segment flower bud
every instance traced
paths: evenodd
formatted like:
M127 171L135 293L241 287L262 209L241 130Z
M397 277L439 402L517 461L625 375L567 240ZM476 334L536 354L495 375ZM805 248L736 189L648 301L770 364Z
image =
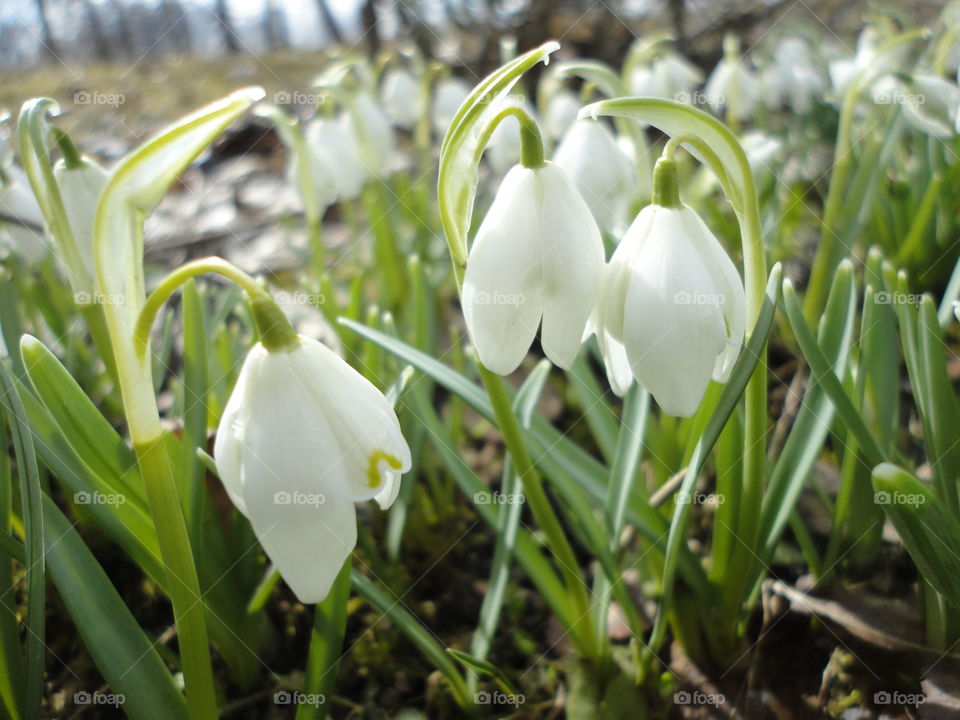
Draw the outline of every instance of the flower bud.
M69 267L69 262L66 253L60 253L67 265L74 291L92 292L93 288L93 280L96 276L93 249L93 235L95 215L100 196L109 179L108 171L91 159L83 157L78 167L67 167L61 160L54 169L54 176L57 183L79 257L83 264L80 268Z
M586 202L598 225L604 231L612 232L626 226L626 218L633 191L638 185L635 171L630 160L618 144L612 133L600 122L587 119L578 121L571 126L555 153L554 162L566 172Z
M410 71L394 68L387 71L384 78L381 93L384 108L389 118L399 127L409 130L415 126L423 111L421 97L420 84Z

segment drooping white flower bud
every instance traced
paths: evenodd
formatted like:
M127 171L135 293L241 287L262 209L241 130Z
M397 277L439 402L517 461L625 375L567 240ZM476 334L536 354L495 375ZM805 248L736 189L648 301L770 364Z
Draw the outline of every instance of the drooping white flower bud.
M730 258L698 215L678 200L674 161L661 159L657 164L654 203L640 212L611 258L600 302L598 336L614 391L623 391L623 381L612 382L622 371L624 352L634 378L652 394L665 413L686 418L696 412L710 379L725 382L738 355L745 330L745 302L743 284Z
M561 90L551 95L546 103L546 108L542 111L544 132L546 136L555 141L560 140L577 120L579 111L582 106L580 99L572 92L568 90Z
M626 225L630 202L635 196L635 191L638 185L636 174L632 163L608 128L600 122L584 119L573 124L556 150L553 160L560 167L564 169L586 202L598 225L604 231L613 232Z
M308 124L305 130L306 141L311 150L326 157L325 165L330 169L337 199L344 201L354 200L359 196L365 182L372 174L365 164L353 133L344 131L342 126L333 119L318 117Z
M77 252L84 266L78 268L70 267L70 261L66 255L62 258L68 266L72 286L77 291L92 292L96 275L93 251L93 228L96 211L100 196L109 179L108 171L90 158L81 158L80 166L70 168L61 160L54 169L54 175L70 225Z
M414 75L405 69L392 68L385 73L381 93L382 99L385 111L396 126L409 130L414 127L423 113L423 105L420 85Z
M690 102L694 90L703 80L703 73L691 62L676 52L666 52L648 65L639 65L633 69L629 82L631 91L634 95L656 97L684 102Z
M248 518L264 550L298 598L305 603L321 602L356 544L356 502L375 498L384 509L395 500L401 474L410 469L411 455L392 406L377 389L327 347L300 335L290 348L269 350L259 342L248 354L220 422L213 452L222 482L235 506Z
M726 55L720 61L709 78L705 87L706 102L716 112L725 107L729 116L740 122L745 122L751 118L755 108L758 92L758 83L753 73L747 66L739 51L739 40L729 34L724 43Z
M567 369L574 360L599 289L604 257L600 233L589 209L564 171L550 162L536 167L515 166L507 173L471 247L463 284L462 303L469 335L482 363L493 372L507 374L518 368L542 323L541 342L545 355L556 365Z
M369 94L362 93L353 99L350 111L341 118L345 132L352 134L354 143L359 149L362 160L374 177L384 177L390 172L393 165L395 146L393 130L385 114Z
M459 108L471 93L471 86L459 78L446 77L438 82L435 89L431 118L435 132L441 136L445 133Z
M48 254L49 246L44 235L45 220L25 174L16 165L5 169L0 180L0 243L19 255L30 265L39 262Z

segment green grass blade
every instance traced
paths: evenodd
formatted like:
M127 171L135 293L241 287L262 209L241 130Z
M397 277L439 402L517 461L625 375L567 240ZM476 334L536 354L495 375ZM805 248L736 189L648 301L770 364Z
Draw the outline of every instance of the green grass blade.
M43 502L49 573L83 641L113 693L123 695L122 709L128 717L138 720L175 720L187 718L185 700L159 655L153 642L145 635L101 567L68 520L46 495Z
M25 570L27 593L25 656L26 689L24 695L24 717L38 719L43 694L45 635L45 569L46 565L44 527L39 471L29 423L12 376L4 363L0 361L0 383L3 392L2 401L12 436L18 471L25 538Z
M899 534L904 546L927 581L954 604L955 609L960 607L960 528L955 517L927 487L909 473L895 465L884 463L873 469L873 483L876 499Z
M334 582L330 592L323 602L316 604L303 689L305 695L323 698L323 702L299 704L295 720L322 720L328 716L334 689L339 661L341 657L347 618L347 605L351 583L351 561L348 557Z
M57 424L66 440L93 474L103 479L117 491L128 495L128 500L146 509L145 492L133 452L85 393L69 372L43 343L30 335L24 335L20 343L20 351L33 389Z
M21 720L24 701L23 693L26 686L17 607L17 598L14 592L4 592L0 597L0 682L0 714L13 720ZM12 536L13 485L12 462L8 454L4 453L0 459L0 587L13 589L15 580L13 560L23 564L25 560L25 547ZM0 411L0 437L7 439L6 415Z
M783 284L784 307L804 357L810 367L813 379L822 386L833 403L839 417L848 429L854 434L867 460L873 465L878 464L884 460L884 455L844 387L831 368L823 350L804 319L799 301L788 278Z
M834 416L833 404L819 383L810 382L799 411L781 452L774 465L762 508L761 535L762 560L767 563L788 521L804 484L821 452ZM845 372L853 337L856 315L856 292L853 276L853 266L848 262L843 262L838 268L821 321L818 337L832 372L842 376Z

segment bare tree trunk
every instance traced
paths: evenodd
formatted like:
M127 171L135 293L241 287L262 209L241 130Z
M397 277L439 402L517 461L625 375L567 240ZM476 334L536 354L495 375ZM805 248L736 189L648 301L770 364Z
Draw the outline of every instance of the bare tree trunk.
M84 5L85 13L91 36L94 54L95 59L105 62L110 60L113 56L110 43L104 31L103 25L95 7L89 0L85 0Z
M222 33L227 52L234 53L239 51L239 43L229 15L229 11L226 0L216 0L215 7L215 16L221 25Z
M178 0L162 0L161 7L165 22L169 30L172 45L178 54L189 54L192 49L192 44L185 10L181 8Z
M282 14L276 4L276 0L267 0L262 21L263 30L268 48L272 50L285 47L289 44L287 31Z
M403 30L411 37L423 56L428 58L433 56L433 33L422 19L412 12L405 2L399 2L396 7L398 11Z
M116 31L119 36L119 42L122 51L120 57L132 58L136 57L133 38L127 16L127 12L120 0L114 0L111 4L116 20Z
M371 55L375 55L379 52L380 40L376 26L378 21L375 4L375 0L365 0L361 13L362 24L364 32L364 36L370 49Z
M41 28L41 41L43 45L45 54L52 59L57 59L58 55L55 41L52 34L46 11L46 4L45 0L35 0L36 9Z
M686 7L685 0L669 0L669 8L674 35L677 43L682 47L686 44Z
M336 44L340 44L343 40L343 36L334 16L325 0L317 0L318 10L331 37Z

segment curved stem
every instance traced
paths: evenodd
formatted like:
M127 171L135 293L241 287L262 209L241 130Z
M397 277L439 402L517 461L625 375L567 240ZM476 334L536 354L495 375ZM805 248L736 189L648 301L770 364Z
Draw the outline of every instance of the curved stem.
M210 273L220 274L237 284L251 297L270 295L255 282L254 278L230 263L218 257L209 257L188 262L167 275L148 297L141 310L135 326L133 340L139 358L145 353L151 327L159 310L179 287L188 280L199 275Z
M220 257L208 257L186 263L170 273L148 297L137 319L133 336L133 342L138 359L142 360L146 350L152 325L159 310L178 288L190 279L203 274L214 273L225 277L241 287L250 299L252 312L264 345L269 351L285 351L299 345L299 341L289 322L276 305L271 295L259 285L253 277Z
M504 109L497 113L484 128L480 137L479 148L486 148L494 131L508 117L513 116L518 120L520 127L521 142L520 163L526 168L537 168L544 165L544 152L542 139L538 126L531 116L523 108L512 106Z

